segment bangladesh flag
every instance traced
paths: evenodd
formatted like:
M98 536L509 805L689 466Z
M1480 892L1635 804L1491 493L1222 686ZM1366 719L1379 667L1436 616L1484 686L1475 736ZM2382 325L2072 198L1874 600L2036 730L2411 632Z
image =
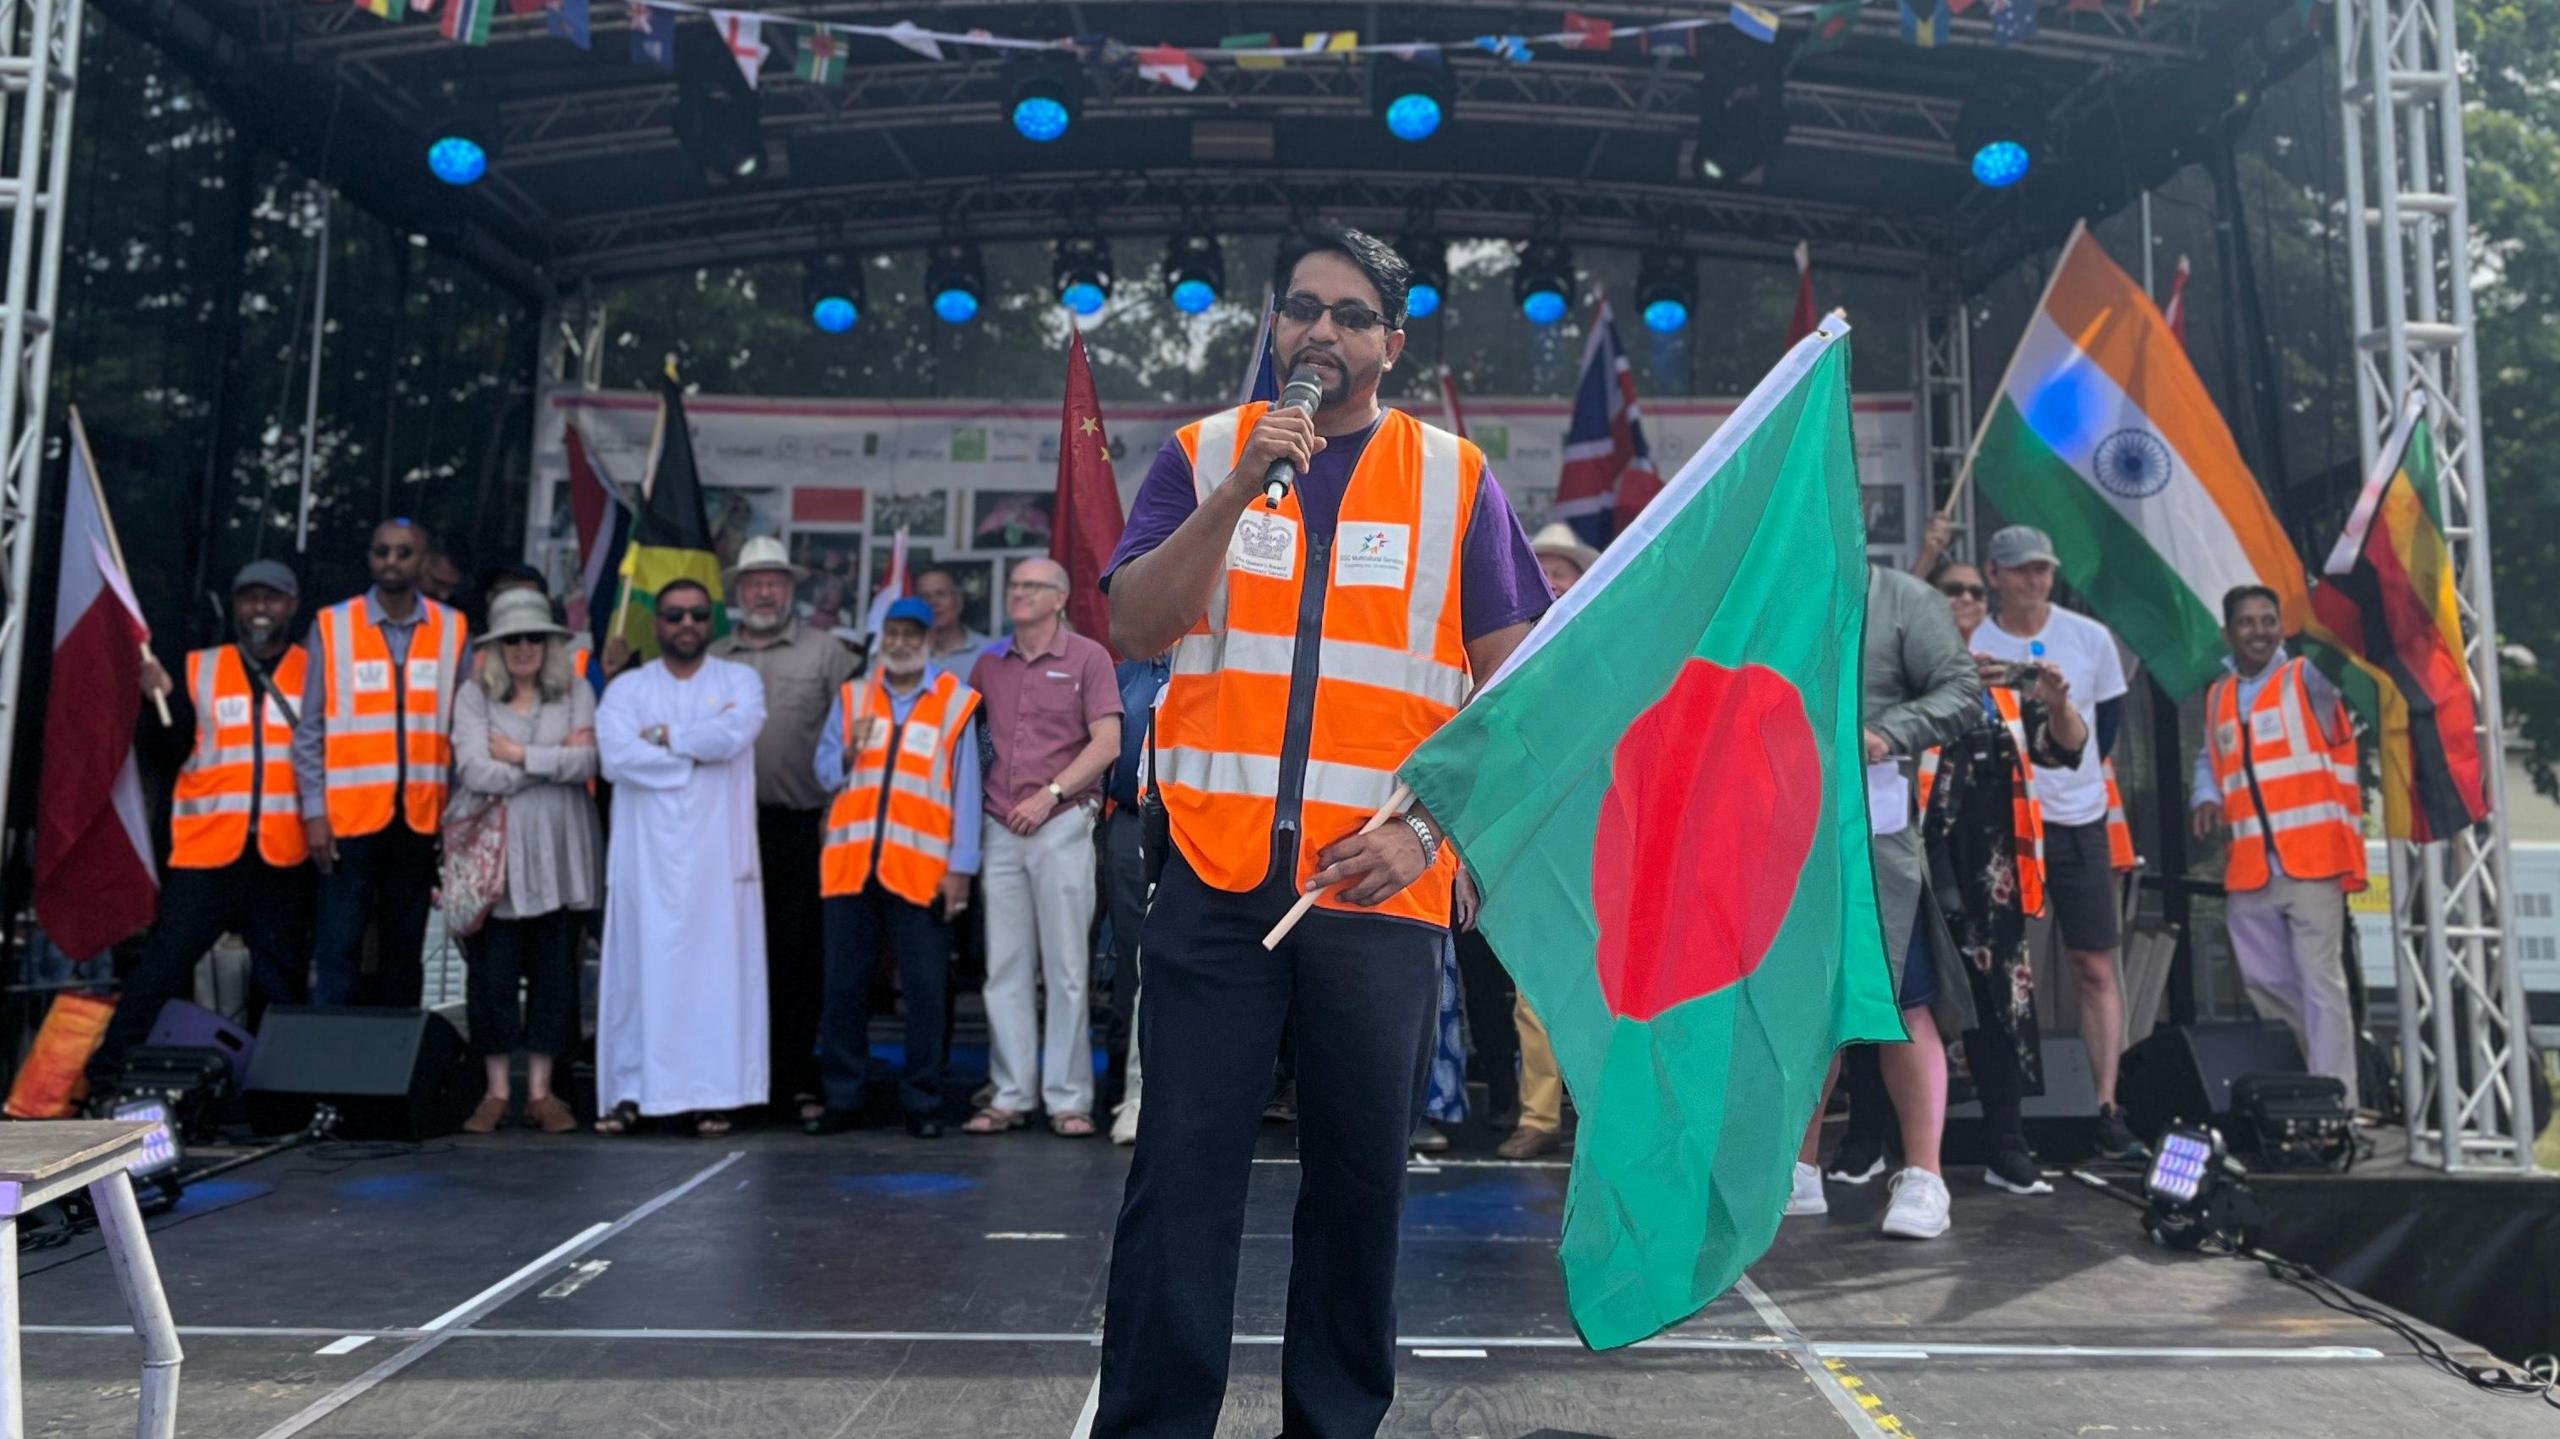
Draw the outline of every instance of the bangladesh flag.
M652 442L641 510L621 569L625 593L618 607L618 630L629 643L636 661L644 661L658 654L655 632L655 595L664 585L685 577L707 586L718 612L723 595L720 561L715 551L674 365L671 358L661 381L661 404ZM725 619L715 619L715 633L726 631Z
M1835 316L1789 354L1458 716L1418 749L1400 773L1452 836L1487 900L1479 925L1546 1026L1582 1117L1560 1254L1573 1317L1593 1347L1626 1345L1689 1317L1726 1289L1774 1238L1790 1186L1793 1159L1839 1045L1904 1038L1891 989L1870 863L1858 689L1868 576L1852 433L1846 324Z

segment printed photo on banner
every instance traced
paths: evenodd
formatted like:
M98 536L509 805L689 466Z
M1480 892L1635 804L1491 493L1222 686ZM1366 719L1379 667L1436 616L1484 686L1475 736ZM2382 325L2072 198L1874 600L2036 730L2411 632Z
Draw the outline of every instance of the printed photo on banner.
M912 541L944 538L948 532L949 492L943 488L925 491L901 493L875 491L872 497L872 532L877 536L890 536L905 527Z
M842 625L861 625L866 617L863 561L868 538L860 529L832 530L803 527L795 530L790 541L791 560L810 572L797 586L797 600L804 619L815 628L829 629Z
M1030 491L982 490L975 493L973 503L973 521L967 548L974 550L1014 550L1034 548L1045 549L1050 542L1055 496L1054 490Z
M861 592L865 599L854 607L852 624L866 623L868 599L889 576L893 558L893 546L875 534L872 538L869 567ZM911 540L907 553L907 590L912 595L917 571L935 561L935 550L930 546L915 543Z
M1548 522L1555 497L1555 486L1537 486L1509 492L1517 516L1527 532L1533 534Z
M1901 484L1866 484L1861 487L1867 542L1872 545L1902 545L1908 540L1906 493Z
M943 562L943 567L951 572L961 594L961 622L969 630L991 634L1002 628L1002 618L994 601L996 590L995 571L999 561L992 559L964 559Z
M714 550L724 568L734 563L739 550L748 538L759 536L781 536L787 527L791 501L787 492L780 489L732 489L705 486L705 512L711 528Z

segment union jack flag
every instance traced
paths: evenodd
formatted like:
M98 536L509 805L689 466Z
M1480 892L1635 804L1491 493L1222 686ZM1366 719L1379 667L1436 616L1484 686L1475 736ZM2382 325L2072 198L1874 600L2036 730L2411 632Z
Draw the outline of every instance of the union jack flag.
M1552 514L1568 522L1589 545L1605 546L1611 536L1626 529L1662 486L1641 426L1641 411L1629 362L1616 330L1611 309L1605 298L1600 302L1587 343L1571 421L1564 441L1562 470Z

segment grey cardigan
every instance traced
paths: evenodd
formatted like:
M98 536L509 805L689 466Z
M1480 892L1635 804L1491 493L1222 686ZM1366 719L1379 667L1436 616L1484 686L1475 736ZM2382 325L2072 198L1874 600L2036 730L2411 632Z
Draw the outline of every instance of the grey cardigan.
M602 854L595 804L586 787L599 771L596 747L565 744L574 731L594 728L596 704L590 687L574 682L566 699L543 702L528 716L490 698L475 680L466 678L457 691L451 739L460 784L471 791L505 797L508 889L491 914L500 919L530 918L561 909L597 909L601 898ZM526 747L522 765L499 762L489 753L492 729Z
M1885 739L1908 780L1914 775L1918 756L1965 733L1980 712L1980 679L1945 599L1923 581L1897 570L1871 565L1863 662L1863 721ZM1933 904L1928 904L1927 866L1917 817L1899 833L1874 838L1872 848L1877 895L1898 996L1906 952L1916 921L1932 924L1932 953L1939 980L1935 1011L1944 1034L1955 1035L1975 1022L1969 984Z

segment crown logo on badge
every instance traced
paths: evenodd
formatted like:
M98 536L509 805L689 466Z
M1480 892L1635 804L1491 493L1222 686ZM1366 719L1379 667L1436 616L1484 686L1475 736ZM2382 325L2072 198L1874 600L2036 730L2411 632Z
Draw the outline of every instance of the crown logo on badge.
M1280 561L1288 557L1292 542L1291 528L1284 523L1275 523L1260 517L1248 516L1238 529L1238 544L1246 559L1268 563Z

